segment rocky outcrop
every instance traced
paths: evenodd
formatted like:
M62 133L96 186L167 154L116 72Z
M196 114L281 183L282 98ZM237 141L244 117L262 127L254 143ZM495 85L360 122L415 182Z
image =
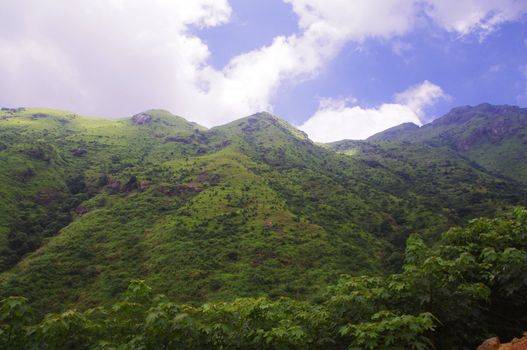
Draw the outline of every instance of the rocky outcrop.
M215 146L215 149L218 150L226 147L230 145L231 143L232 145L232 141L228 140L224 140L226 141L223 141Z
M42 113L36 113L32 115L31 118L34 119L48 118L49 116L48 114Z
M76 208L75 211L76 214L81 216L89 212L89 209L85 207L81 206L80 206Z
M209 139L202 133L198 132L194 132L194 134L185 136L181 135L171 136L167 136L165 139L166 142L175 142L185 144L199 143L200 144L205 145L209 143Z
M124 185L120 180L109 177L104 176L99 181L99 185L105 185L109 192L113 194L120 193L125 193L133 191L137 189L138 191L143 192L149 187L150 183L147 181L139 181L135 175L132 175L129 180Z
M495 350L499 349L500 346L500 342L499 338L495 337L494 337L484 341L480 346L478 346L477 350Z
M221 178L218 174L215 174L211 175L205 172L203 173L202 173L197 177L195 181L198 183L203 183L207 182L213 185L217 184L220 182Z
M157 189L159 192L165 195L171 196L176 194L176 190L175 186L159 186Z
M192 143L192 139L188 137L178 136L172 136L170 137L166 137L165 140L167 142L176 142L185 144L189 144Z
M109 178L106 185L110 192L115 193L120 192L122 188L122 185L120 181L116 179Z
M467 151L480 144L489 142L494 143L499 143L516 133L521 126L514 124L512 120L508 119L491 120L486 126L474 130L469 136L457 143L456 149L462 151Z
M4 107L0 109L2 110L1 111L9 113L15 113L20 112L25 110L26 109L22 107L16 108L8 108Z
M50 158L43 149L39 148L31 148L33 149L28 149L24 151L25 154L30 157L36 159L45 161L49 161L51 159Z
M143 192L147 190L149 186L149 182L147 181L141 181L139 182L137 187L139 192Z
M134 175L132 175L127 183L122 188L124 192L128 192L133 191L133 190L138 188L138 184L137 177Z
M72 150L72 155L76 157L85 157L88 153L88 151L84 149L76 149Z
M202 188L192 184L184 184L182 185L176 186L176 188L178 191L187 192L191 192L198 193L202 191L203 190Z
M180 184L182 185L172 186L159 186L157 190L165 195L166 195L170 196L179 194L190 193L198 193L204 190L203 189L203 188L193 184Z
M132 122L137 125L141 125L148 124L152 121L153 117L145 113L139 113L141 114L137 114L132 117Z
M519 339L515 338L511 342L507 343L501 343L498 337L488 339L481 344L476 350L527 350L527 335Z

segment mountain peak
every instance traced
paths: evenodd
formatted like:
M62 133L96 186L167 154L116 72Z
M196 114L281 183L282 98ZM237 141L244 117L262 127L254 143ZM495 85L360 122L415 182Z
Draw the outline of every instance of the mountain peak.
M255 122L256 120L261 121L265 121L270 123L274 125L277 122L282 120L268 112L264 111L263 111L251 115L247 117L242 119L243 120L245 119L250 122Z
M155 124L162 124L166 126L173 126L182 128L187 129L193 129L206 130L206 128L196 123L187 120L179 116L175 115L168 111L161 109L150 109L134 115L131 118L132 123L139 126L144 125Z
M467 105L453 108L445 115L424 126L427 128L433 125L448 125L465 123L474 118L488 117L494 118L506 115L510 115L519 113L523 110L527 110L527 109L512 105L494 105L487 103L481 103L481 104L474 106Z
M407 122L388 129L373 135L368 138L369 141L388 141L398 139L402 137L419 129L419 126L411 122Z
M250 135L252 137L256 136L265 138L267 141L272 143L281 137L293 137L305 141L309 141L307 134L299 130L284 120L277 117L268 112L262 111L243 118L235 120L227 124L212 128L215 130L220 130L229 134Z
M272 114L266 111L261 111L256 113L248 117L257 117L264 118L275 119L279 119Z

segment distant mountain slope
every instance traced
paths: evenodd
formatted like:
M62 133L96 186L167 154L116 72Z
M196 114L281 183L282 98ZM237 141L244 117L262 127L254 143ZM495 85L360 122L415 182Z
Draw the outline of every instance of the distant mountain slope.
M390 129L370 137L368 141L400 141L423 142L435 146L447 146L455 150L486 168L527 184L527 108L521 108L514 106L495 106L488 104L483 104L473 107L468 106L455 108L447 114L420 128L411 127L406 124Z
M302 132L270 114L260 113L209 130L164 111L152 110L121 120L86 118L68 112L27 109L6 112L0 123L0 138L3 145L0 155L1 207L0 249L1 253L0 295L27 295L39 311L57 310L67 305L86 306L113 301L126 287L130 278L144 278L154 289L180 301L198 301L261 294L273 296L315 297L341 273L379 272L399 266L404 239L416 231L433 240L438 232L475 216L491 215L526 198L513 181L498 177L446 147L439 148L421 144L373 144L365 142L341 144L347 151L343 154L315 144Z
M368 141L390 141L403 139L408 136L419 130L419 126L413 123L404 123L397 126L388 129L374 135L368 138Z

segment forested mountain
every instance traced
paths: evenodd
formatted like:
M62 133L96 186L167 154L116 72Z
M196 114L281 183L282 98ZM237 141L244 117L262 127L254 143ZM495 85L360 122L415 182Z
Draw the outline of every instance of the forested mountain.
M26 296L38 315L71 307L83 309L112 303L121 298L132 278L144 280L156 293L163 293L175 302L197 304L209 301L230 301L237 297L287 297L316 302L322 301L329 285L334 285L341 274L378 276L402 271L406 238L417 233L430 245L437 243L441 233L477 217L503 215L514 206L526 204L527 111L516 107L482 105L459 108L425 126L402 125L363 141L342 141L326 145L314 144L303 132L267 113L259 113L210 130L161 110L150 110L122 120L83 117L69 112L38 109L2 109L0 120L0 297L19 295Z
M521 182L527 185L527 152L525 152L527 145L527 108L520 108L516 106L481 104L475 107L467 106L454 108L447 114L420 128L413 124L404 124L390 129L370 137L367 141L397 141L422 142L434 146L447 146L490 170Z

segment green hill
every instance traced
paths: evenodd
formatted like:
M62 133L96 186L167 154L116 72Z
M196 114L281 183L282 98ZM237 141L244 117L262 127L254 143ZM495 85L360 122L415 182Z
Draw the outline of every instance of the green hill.
M27 109L5 111L0 119L0 214L0 296L25 295L40 313L72 306L83 308L115 301L125 291L131 277L144 279L157 292L162 292L175 301L197 303L209 300L227 300L241 296L284 296L316 300L340 274L379 274L400 268L405 239L412 233L419 233L432 243L443 230L478 216L491 216L525 200L525 194L516 182L488 170L450 147L414 142L340 142L327 147L314 144L307 136L284 121L266 113L259 113L223 126L207 129L164 111L152 110L121 120L89 118L62 111Z
M521 182L527 184L527 119L527 108L520 108L516 106L496 106L488 104L481 104L474 107L468 106L455 108L447 114L420 128L410 127L406 124L390 129L370 137L368 141L396 141L423 142L433 146L447 146L488 169Z

